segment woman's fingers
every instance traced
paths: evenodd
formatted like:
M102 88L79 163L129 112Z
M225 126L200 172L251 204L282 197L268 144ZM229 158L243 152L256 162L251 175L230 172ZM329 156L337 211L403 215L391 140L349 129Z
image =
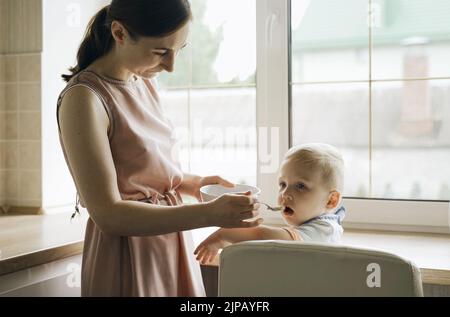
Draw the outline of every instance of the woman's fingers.
M206 252L202 253L200 260L201 264L204 264L208 263L210 256L210 251L206 250L204 251Z
M217 254L217 252L211 252L209 256L208 261L209 263L213 261Z
M204 258L204 255L206 251L203 247L198 253L197 257L197 261L198 259L199 261Z
M209 256L209 252L205 252L204 257L203 255L202 262L200 263L205 264L208 262Z
M235 185L227 180L224 179L219 176L215 175L217 176L209 176L204 178L204 180L203 185L216 184L223 185L221 186L227 187L231 187L229 188L235 187Z
M240 193L234 193L235 196L238 196L238 202L244 206L256 204L257 200L254 196L253 198L251 191L246 191L248 192Z
M235 187L235 185L227 180L224 179L218 176L217 177L217 183L225 187L229 187L230 188Z
M211 250L211 249L207 247L200 246L193 252L197 255L196 258L201 264L204 264L209 263L213 261L217 254L217 252L215 249Z
M199 254L204 250L205 250L206 247L204 243L203 242L199 245L198 245L194 252L194 254Z
M241 195L247 196L251 195L251 191L245 191L247 192L243 192L233 193L236 195L240 195L243 196Z
M253 218L259 215L259 210L253 206L251 205L241 212L240 214L242 218L242 219Z

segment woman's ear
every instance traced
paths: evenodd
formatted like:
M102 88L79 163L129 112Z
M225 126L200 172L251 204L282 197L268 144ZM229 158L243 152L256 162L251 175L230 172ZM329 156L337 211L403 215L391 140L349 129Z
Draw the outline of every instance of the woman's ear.
M123 45L125 40L129 35L125 27L118 21L113 21L111 25L111 32L114 39L117 44Z
M328 201L326 207L328 209L333 209L339 204L341 197L341 195L339 191L335 190L334 190L329 193Z

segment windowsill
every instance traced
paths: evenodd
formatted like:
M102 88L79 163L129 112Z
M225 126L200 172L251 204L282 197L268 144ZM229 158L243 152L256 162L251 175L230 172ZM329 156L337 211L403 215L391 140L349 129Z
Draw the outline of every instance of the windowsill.
M9 214L0 216L0 275L11 273L34 266L58 260L67 257L82 253L86 218L70 223L70 214L65 213L54 215L35 215Z
M347 229L344 233L342 243L348 245L379 249L399 255L412 261L421 269L423 283L428 284L450 285L450 235L444 234L422 233L414 233L402 232Z
M70 214L60 214L56 215L0 215L0 275L10 273L70 256L82 253L86 218L70 224ZM409 259L416 263L421 269L423 282L427 284L450 285L450 235L426 233L415 233L380 231L347 229L344 234L342 243L348 245L380 249L390 252ZM205 266L218 266L218 257L212 263Z
M390 252L411 260L421 269L422 278L423 284L450 285L450 235L426 233L417 233L399 232L383 231L365 230L347 229L343 234L342 244L359 247L372 248ZM214 261L204 266L219 266L219 256Z

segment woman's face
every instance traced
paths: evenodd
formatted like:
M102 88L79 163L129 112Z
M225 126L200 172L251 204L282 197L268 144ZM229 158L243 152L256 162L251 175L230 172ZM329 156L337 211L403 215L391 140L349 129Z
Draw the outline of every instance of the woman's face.
M174 69L175 57L182 48L186 46L186 41L188 36L190 23L186 23L185 25L175 32L165 37L141 37L136 41L134 41L128 37L120 47L121 54L124 61L124 66L132 73L140 77L149 78L153 77L158 73L162 71L172 72Z

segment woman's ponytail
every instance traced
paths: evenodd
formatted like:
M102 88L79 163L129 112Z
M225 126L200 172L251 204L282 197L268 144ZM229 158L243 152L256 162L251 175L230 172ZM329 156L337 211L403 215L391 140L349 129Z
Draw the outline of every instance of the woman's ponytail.
M68 69L72 74L68 75L64 74L61 77L67 82L74 76L89 66L93 62L100 57L106 54L111 49L112 43L112 36L110 26L111 22L108 14L109 6L105 6L90 20L83 40L79 48L77 55L77 65Z

